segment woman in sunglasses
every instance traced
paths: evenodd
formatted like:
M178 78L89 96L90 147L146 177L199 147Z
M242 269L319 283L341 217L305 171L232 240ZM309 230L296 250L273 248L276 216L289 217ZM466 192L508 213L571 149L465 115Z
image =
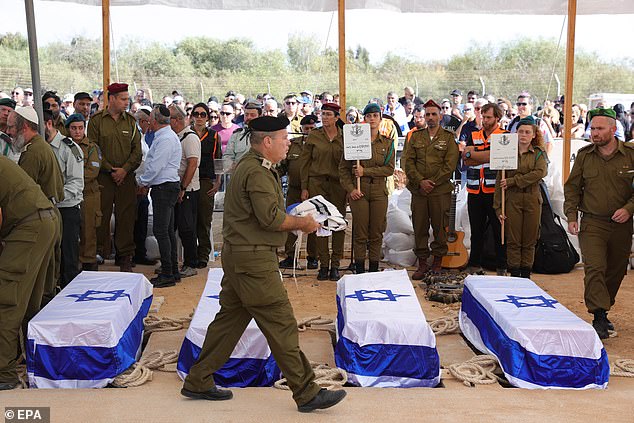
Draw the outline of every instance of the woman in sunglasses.
M191 113L192 127L200 139L201 145L201 157L199 168L200 192L202 193L198 197L197 224L197 231L198 249L197 249L198 261L197 268L206 268L209 260L209 255L211 251L210 237L209 235L210 231L214 205L214 197L219 188L221 180L215 176L214 159L218 159L222 157L222 148L220 140L216 132L208 126L210 111L208 107L205 103L197 103L193 108Z

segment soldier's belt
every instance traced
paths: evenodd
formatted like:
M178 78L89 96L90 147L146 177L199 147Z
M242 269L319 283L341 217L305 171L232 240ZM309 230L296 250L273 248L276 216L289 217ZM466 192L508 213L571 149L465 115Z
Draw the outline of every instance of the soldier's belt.
M386 178L384 177L370 177L364 176L360 178L362 182L364 182L372 184L385 184L386 182Z
M530 193L535 193L539 191L539 185L535 184L524 188L520 188L516 186L512 187L508 189L509 192Z
M277 251L277 247L273 246L261 245L233 245L226 243L223 245L231 251L238 252L262 251Z

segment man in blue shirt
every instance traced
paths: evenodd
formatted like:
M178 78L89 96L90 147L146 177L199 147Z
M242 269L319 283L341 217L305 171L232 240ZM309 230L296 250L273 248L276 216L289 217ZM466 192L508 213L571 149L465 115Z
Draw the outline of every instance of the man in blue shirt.
M146 190L150 187L153 209L153 231L158 243L161 260L161 269L159 275L151 280L155 288L174 286L180 279L178 264L174 226L174 208L180 192L180 178L178 174L182 152L180 142L177 135L170 127L170 111L163 105L159 105L153 109L150 115L150 130L154 132L154 139L146 157L144 172L139 179L140 185Z

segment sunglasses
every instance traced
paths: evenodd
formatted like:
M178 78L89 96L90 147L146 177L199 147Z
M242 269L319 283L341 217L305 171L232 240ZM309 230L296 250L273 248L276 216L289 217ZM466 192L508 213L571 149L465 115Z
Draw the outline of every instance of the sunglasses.
M219 119L219 116L216 114L210 114L209 117L212 121L213 120Z
M525 102L518 102L517 101L516 106L526 106L529 104Z
M205 118L207 117L207 113L203 111L204 112L194 112L190 115L195 118Z
M286 101L285 104L288 105L294 105L298 103L296 102Z
M232 112L221 112L223 111L219 112L220 115L229 116L233 114Z

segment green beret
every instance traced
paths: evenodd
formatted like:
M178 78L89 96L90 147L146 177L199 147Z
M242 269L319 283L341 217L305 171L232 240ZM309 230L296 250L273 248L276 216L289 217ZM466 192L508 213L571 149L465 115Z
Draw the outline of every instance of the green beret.
M84 122L85 124L85 119L83 115L79 113L74 113L67 118L65 122L65 127L69 129L70 124L74 122Z
M365 115L371 113L377 113L381 114L381 110L380 106L376 103L370 103L365 106L365 107L362 114Z
M520 119L518 123L517 128L518 128L523 125L536 125L536 121L534 117L531 115L525 117Z
M588 114L588 119L591 121L593 117L599 116L603 116L611 118L616 120L616 113L613 109L605 108L600 107L589 111Z
M15 109L16 105L16 102L10 98L0 98L0 106L5 106Z
M267 132L273 132L285 129L290 125L290 121L285 117L261 116L250 121L248 125L250 129L254 131Z

